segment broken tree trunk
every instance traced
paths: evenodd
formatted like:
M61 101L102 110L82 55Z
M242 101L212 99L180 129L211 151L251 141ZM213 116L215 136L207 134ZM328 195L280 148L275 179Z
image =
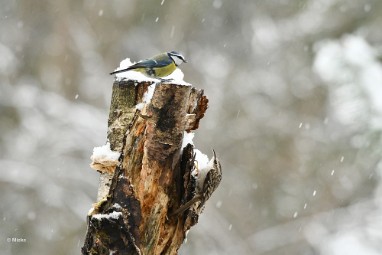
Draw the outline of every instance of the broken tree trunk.
M181 215L171 215L175 210L195 196L196 184L195 175L191 173L195 167L193 147L190 143L182 149L183 134L196 129L207 108L208 99L203 94L203 90L199 90L189 85L172 84L168 82L156 83L151 81L141 82L128 80L114 82L108 125L108 139L111 150L122 153L114 161L109 159L102 161L93 160L92 167L101 173L97 201L88 215L88 230L82 250L82 254L143 254L147 255L176 254L185 238L187 230L197 223L200 211L194 208ZM148 102L142 107L136 106L144 100ZM146 99L152 95L151 101Z

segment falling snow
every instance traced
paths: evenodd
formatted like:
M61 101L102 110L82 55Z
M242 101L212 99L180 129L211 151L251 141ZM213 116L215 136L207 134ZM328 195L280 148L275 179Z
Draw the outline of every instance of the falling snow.
M171 27L170 38L173 38L174 36L175 30L175 26L174 25Z
M382 13L378 1L323 0L319 1L159 1L149 4L137 3L89 3L73 5L74 1L69 0L68 6L76 6L76 11L34 0L32 10L27 0L2 6L1 26L3 38L0 43L0 70L2 81L0 88L0 124L2 156L0 162L4 171L0 174L1 198L4 204L13 204L2 211L2 233L17 233L22 238L53 241L52 249L65 251L69 254L77 254L83 244L84 221L96 194L99 174L89 169L89 157L95 145L105 144L111 93L114 80L128 79L158 84L158 80L134 71L109 75L123 58L130 57L136 61L170 50L181 51L189 62L174 72L173 77L184 85L189 81L198 89L202 89L209 100L207 112L200 122L200 128L185 136L184 143L190 142L201 149L197 154L198 165L206 167L213 147L221 158L223 169L223 182L200 217L198 225L190 229L189 244L183 244L178 254L198 254L204 250L217 254L277 254L281 251L287 254L325 254L336 255L381 254L382 207L380 201L382 194L382 169L379 134L382 129L382 76L380 22ZM152 85L135 108L145 110L158 85ZM114 165L118 163L117 153L110 158L108 147L97 158ZM50 253L34 243L27 248L30 254ZM54 211L67 211L56 221ZM125 68L133 63L127 59L118 68ZM8 248L21 249L9 243ZM46 221L40 225L41 214ZM44 210L47 206L56 210Z

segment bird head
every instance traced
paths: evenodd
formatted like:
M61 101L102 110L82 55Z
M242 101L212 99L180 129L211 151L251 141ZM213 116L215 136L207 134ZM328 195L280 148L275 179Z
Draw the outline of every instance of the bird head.
M188 63L187 62L184 57L184 56L177 52L173 51L167 53L169 57L173 60L176 66L178 66L184 62L184 63Z

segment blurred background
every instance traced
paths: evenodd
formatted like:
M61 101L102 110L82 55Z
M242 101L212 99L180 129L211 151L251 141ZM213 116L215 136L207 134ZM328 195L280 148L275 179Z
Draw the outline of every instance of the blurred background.
M96 198L99 174L89 167L92 148L105 144L107 123L113 77L108 75L126 56L136 61L164 51L179 50L190 62L182 66L186 81L204 90L211 102L194 140L196 147L209 155L214 147L222 162L224 175L222 184L209 202L197 225L192 228L179 254L244 254L267 255L292 254L375 255L382 251L382 165L381 161L382 99L382 1L376 0L245 0L239 1L217 0L177 0L140 1L136 0L30 1L0 0L0 246L1 254L79 254L86 231L86 215Z

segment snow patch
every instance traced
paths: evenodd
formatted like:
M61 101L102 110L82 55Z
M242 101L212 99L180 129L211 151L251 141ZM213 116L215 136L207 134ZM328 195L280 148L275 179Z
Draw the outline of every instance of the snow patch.
M115 211L109 214L96 214L91 217L95 218L99 220L104 219L116 219L120 218L121 215L122 217L122 212L117 212Z
M142 102L137 104L135 107L137 109L142 111L143 107L148 103L151 102L152 97L153 97L156 86L157 83L152 83L154 84L149 85L146 92L143 95Z
M182 150L189 144L194 145L193 140L193 139L195 135L196 134L192 132L188 132L184 131L183 140L181 148Z
M199 183L203 184L205 177L207 173L213 166L213 160L209 161L209 159L207 155L203 153L199 150L195 148L194 147L195 158L196 167L194 169L191 174L199 180L198 183ZM193 145L194 146L193 139L195 135L195 133L191 132L187 132L185 131L184 133L182 145L182 150L189 144Z
M119 157L120 157L120 153L115 151L112 151L110 147L110 143L108 141L105 145L93 148L93 153L91 157L92 160L95 161L103 161L107 160L114 161L118 161Z
M173 83L175 84L187 86L191 86L191 84L184 81L184 74L181 69L177 68L176 69L172 74L171 74L167 76L162 78L162 79L166 80L170 80L169 83Z
M144 92L143 98L143 102L146 103L150 102L153 96L155 90L156 84L151 84L153 85L150 85L145 93Z
M108 141L105 145L97 147L94 147L93 152L91 156L92 163L90 164L91 168L92 168L98 171L105 172L113 172L115 168L118 163L118 160L120 156L120 152L112 151L110 147L110 143Z
M195 155L196 153L195 160L197 163L197 169L195 169L192 173L193 176L197 175L197 180L198 178L197 184L198 184L197 188L200 192L203 188L204 181L208 172L209 172L212 167L213 169L213 158L210 160L209 160L207 155L203 154L202 152L197 149L194 149Z
M114 203L112 207L113 208L118 209L122 209L121 205L118 203Z
M138 103L135 107L136 109L142 111L143 108L145 104L143 103Z
M212 168L213 164L212 164L213 162L212 161L210 162L207 155L203 153L199 150L198 149L194 149L195 155L196 153L195 160L197 161L198 167L199 169Z

